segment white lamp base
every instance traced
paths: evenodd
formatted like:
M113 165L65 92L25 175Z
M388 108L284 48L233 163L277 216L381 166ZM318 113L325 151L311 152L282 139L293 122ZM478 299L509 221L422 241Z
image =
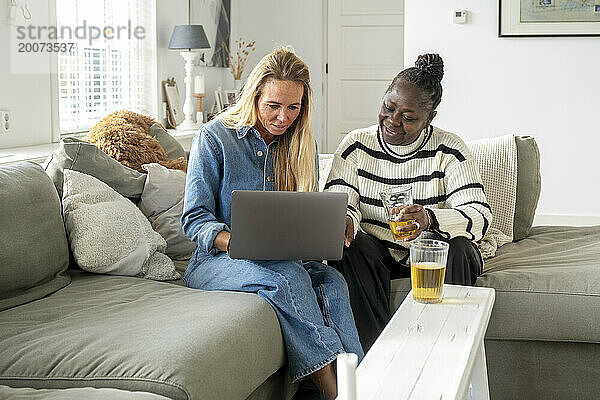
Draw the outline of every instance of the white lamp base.
M175 128L178 130L196 130L200 128L201 124L196 123L191 120L186 119L180 124Z
M198 53L191 51L183 51L179 53L185 61L185 73L186 71L185 82L186 89L185 96L185 100L183 110L185 115L185 119L181 124L177 126L177 130L195 130L201 126L193 121L192 117L195 115L195 107L193 106L192 95L192 79L191 75L193 62L198 55Z

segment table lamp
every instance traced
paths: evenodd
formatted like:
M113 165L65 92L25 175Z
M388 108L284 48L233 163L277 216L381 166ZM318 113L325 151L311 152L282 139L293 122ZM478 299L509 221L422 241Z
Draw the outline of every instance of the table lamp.
M191 49L208 49L210 46L202 25L178 25L174 27L168 48L174 50L179 49L184 50L179 53L185 61L185 84L186 90L184 106L183 110L185 115L185 119L177 128L183 130L191 130L199 128L199 124L195 123L192 118L195 111L192 102L192 68L193 62L199 54ZM200 60L204 61L204 55L203 53Z

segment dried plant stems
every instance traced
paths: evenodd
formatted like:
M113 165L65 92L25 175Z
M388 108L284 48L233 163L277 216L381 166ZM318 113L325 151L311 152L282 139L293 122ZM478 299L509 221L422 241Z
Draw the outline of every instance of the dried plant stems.
M241 79L242 74L246 65L249 54L254 51L255 41L249 42L244 41L241 37L235 41L236 45L236 49L235 54L232 55L232 53L225 42L222 42L221 45L225 51L231 72L235 81Z

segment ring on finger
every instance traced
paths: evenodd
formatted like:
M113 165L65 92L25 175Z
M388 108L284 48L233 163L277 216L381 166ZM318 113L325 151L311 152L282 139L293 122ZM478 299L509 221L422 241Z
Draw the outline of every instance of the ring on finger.
M414 224L417 226L416 230L420 230L421 228L420 223L418 221L414 221Z

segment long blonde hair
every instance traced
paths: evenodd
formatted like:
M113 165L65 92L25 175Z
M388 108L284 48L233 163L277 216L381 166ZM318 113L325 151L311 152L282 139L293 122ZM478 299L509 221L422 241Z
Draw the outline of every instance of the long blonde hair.
M265 84L271 79L283 81L292 81L302 84L303 90L300 113L294 122L278 140L276 149L275 170L277 189L281 191L315 191L317 187L316 154L316 146L312 126L312 91L310 85L310 78L308 66L296 55L291 47L281 47L262 58L252 71L247 80L236 104L216 117L229 129L240 129L244 126L253 126L257 123L258 117L257 102L262 93Z

